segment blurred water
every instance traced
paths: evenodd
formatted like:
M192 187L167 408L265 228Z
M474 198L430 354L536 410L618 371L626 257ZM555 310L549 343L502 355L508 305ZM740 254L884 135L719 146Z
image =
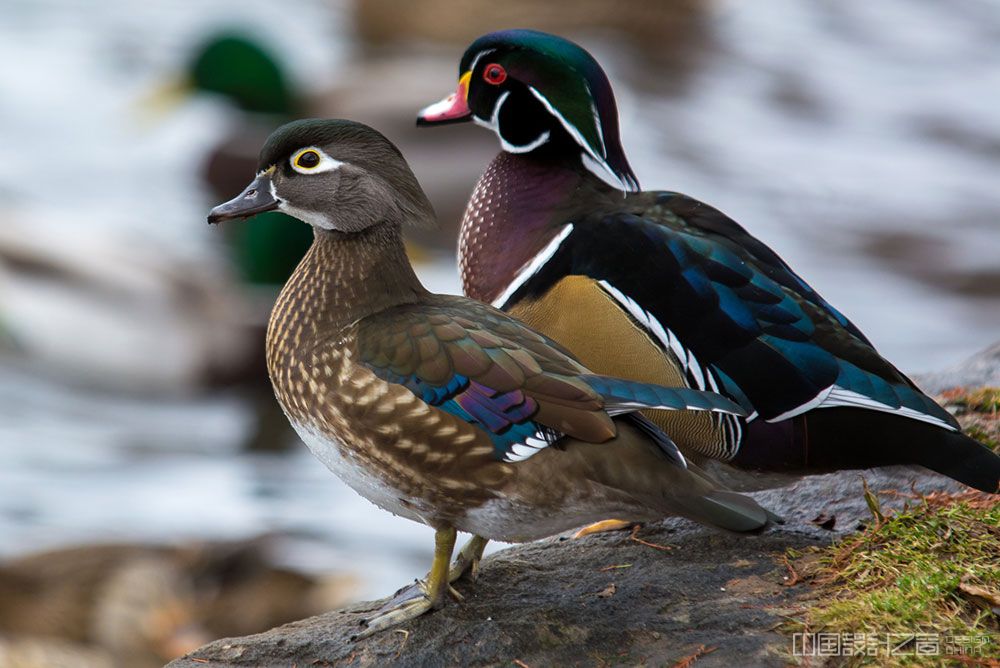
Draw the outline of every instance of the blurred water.
M196 175L202 158L229 126L232 112L214 101L193 99L167 114L147 115L142 103L160 84L178 75L188 49L219 26L239 26L262 36L287 56L298 80L314 90L329 84L346 48L341 10L317 0L296 3L293 12L263 1L105 3L98 12L91 3L62 0L47 2L7 0L0 27L0 167L0 224L10 226L52 225L69 244L80 235L157 250L179 262L218 262L219 233L203 223L210 201ZM152 400L99 393L13 368L0 367L0 556L77 542L245 537L263 532L290 532L296 537L285 552L288 561L313 571L338 570L363 571L364 596L386 594L428 568L433 543L430 529L385 514L346 488L301 447L288 456L240 454L239 448L252 424L248 409L234 395ZM431 271L430 283L456 285L453 270ZM4 289L0 284L0 323Z
M946 4L901 0L800 3L787 0L747 3L732 0L711 5L711 40L678 91L627 45L595 35L590 43L617 83L626 147L644 187L682 190L726 210L769 243L825 295L853 318L891 359L910 372L940 368L1000 338L998 246L1000 114L995 113L1000 81L1000 4L970 0ZM144 118L137 103L160 81L174 74L187 49L215 26L241 24L268 38L289 58L299 81L317 90L334 81L351 48L347 11L337 3L312 0L285 7L260 0L130 3L114 0L95 7L75 0L6 0L0 23L0 225L51 226L70 240L85 235L154 248L181 261L218 263L219 234L202 223L208 200L195 176L201 157L231 122L231 112L210 100L195 100L162 118ZM238 447L250 426L249 409L233 395L151 400L100 394L22 370L0 369L0 556L76 541L244 536L264 531L292 531L297 537L287 556L309 569L364 568L368 595L386 593L427 568L431 531L381 512L342 486L301 447L291 456L239 454ZM456 291L453 264L445 259L422 270L437 291ZM451 82L427 82L428 102Z
M360 572L366 596L388 593L429 567L433 533L423 526L387 515L345 487L302 447L289 454L244 454L239 449L250 423L246 407L233 396L190 399L132 400L66 387L52 380L7 370L0 386L0 557L64 544L140 540L156 542L199 539L235 539L263 533L285 534L283 559L289 564L315 572L341 571Z
M907 372L930 370L953 364L1000 338L1000 48L1000 3L974 0L945 3L898 0L801 3L791 0L720 2L712 16L713 44L689 76L682 95L665 96L655 71L631 69L621 51L604 53L616 79L633 83L622 105L624 141L643 186L683 191L722 209L774 248L808 281L859 325L885 355Z

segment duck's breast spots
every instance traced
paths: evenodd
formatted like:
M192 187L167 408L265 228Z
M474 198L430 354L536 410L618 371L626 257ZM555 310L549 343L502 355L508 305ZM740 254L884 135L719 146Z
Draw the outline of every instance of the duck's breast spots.
M464 291L470 297L490 303L502 293L512 279L557 232L561 221L555 220L557 212L571 195L581 177L572 171L537 164L525 157L502 153L489 166L475 187L463 217L459 235L459 265Z

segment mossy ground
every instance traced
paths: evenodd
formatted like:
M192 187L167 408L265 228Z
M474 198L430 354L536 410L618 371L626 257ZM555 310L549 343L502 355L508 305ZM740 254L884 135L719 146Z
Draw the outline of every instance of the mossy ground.
M959 389L948 391L939 397L940 402L955 413L966 434L985 444L996 452L1000 454L1000 388L980 388L973 390Z
M788 553L786 561L794 580L805 580L814 588L805 607L797 612L785 630L791 633L805 633L810 642L825 641L831 645L817 649L816 655L795 659L803 664L903 666L916 665L975 665L1000 666L1000 496L970 491L958 494L935 493L925 496L896 491L909 501L899 513L884 513L876 496L866 493L873 519L866 528L825 549ZM941 401L956 413L966 432L1000 453L1000 388L988 388L971 391L958 390L942 395ZM915 636L900 649L890 653L889 646L905 642L909 635ZM918 656L920 647L928 653Z

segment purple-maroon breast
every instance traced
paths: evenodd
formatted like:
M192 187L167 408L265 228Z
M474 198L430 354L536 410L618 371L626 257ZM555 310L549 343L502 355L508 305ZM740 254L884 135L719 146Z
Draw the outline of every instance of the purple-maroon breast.
M540 162L504 152L497 156L477 183L463 217L459 237L459 262L464 291L470 297L490 303L498 297L517 274L558 233L556 212L562 209L582 180L581 174L569 168Z

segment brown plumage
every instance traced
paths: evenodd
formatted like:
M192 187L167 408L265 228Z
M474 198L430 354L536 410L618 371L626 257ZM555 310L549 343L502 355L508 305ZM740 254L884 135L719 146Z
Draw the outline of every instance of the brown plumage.
M267 361L276 394L294 427L315 455L359 493L386 510L432 526L438 531L438 551L426 594L376 618L376 629L442 604L443 582L456 528L491 539L526 540L548 535L613 515L645 521L674 513L735 531L753 531L766 525L771 517L753 501L722 489L684 461L671 439L633 411L642 407L738 412L738 406L714 394L625 381L592 374L555 343L491 306L460 297L432 295L419 283L405 255L400 230L408 221L397 212L425 212L429 209L404 160L375 131L345 121L309 121L284 127L265 145L257 179L236 199L213 210L210 221L241 217L271 206L296 214L316 226L315 243L282 292L274 308L268 333ZM393 202L371 201L363 210L388 212L388 217L364 224L343 218L342 198L356 206L362 197L393 197ZM316 151L306 162L325 168L315 172L297 163L299 155ZM359 156L368 142L382 159ZM400 180L400 187L386 191L385 184Z

